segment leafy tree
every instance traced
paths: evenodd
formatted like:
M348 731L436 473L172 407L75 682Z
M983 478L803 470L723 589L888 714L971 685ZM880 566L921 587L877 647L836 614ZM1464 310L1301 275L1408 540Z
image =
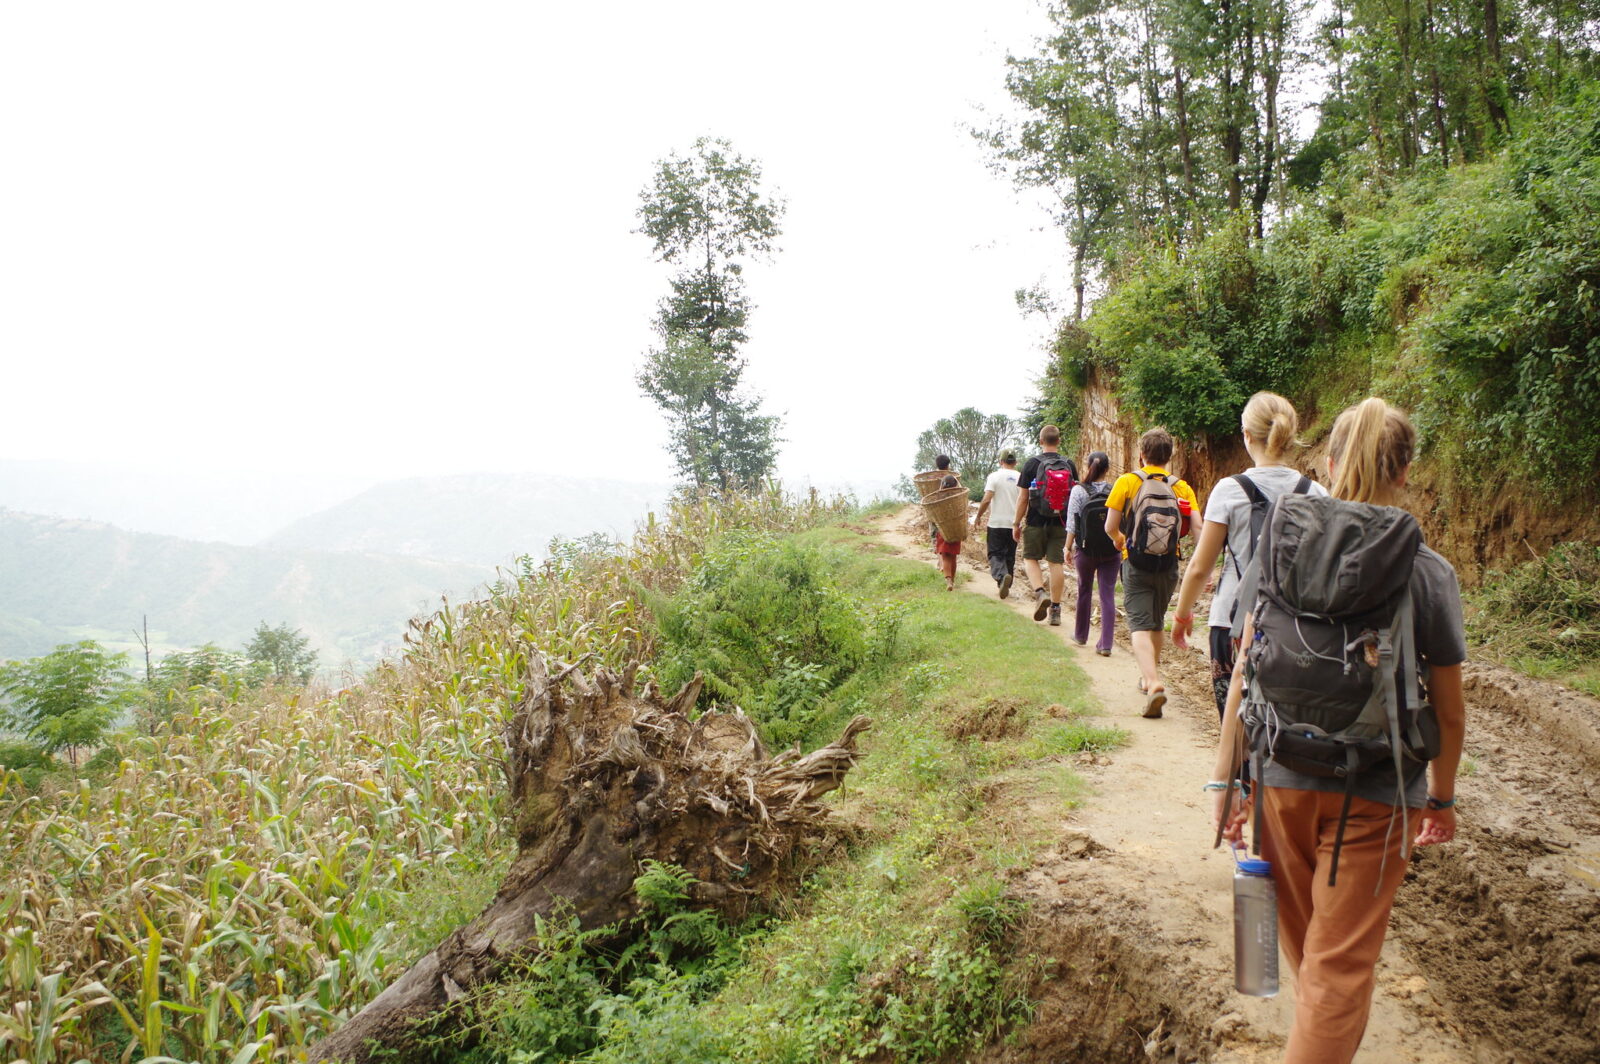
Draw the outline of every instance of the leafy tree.
M682 269L670 282L671 292L658 309L656 328L661 342L648 353L637 379L642 390L659 405L670 423L674 456L681 476L699 488L725 492L750 487L769 474L776 460L779 418L760 413L760 399L740 389L746 362L740 355L750 306L742 288L744 263L773 254L784 208L783 201L761 195L759 165L736 154L726 140L700 138L688 154L661 160L651 183L641 193L640 232L651 239L657 259Z
M918 470L932 470L936 456L943 453L952 459L952 470L961 476L971 498L981 499L985 477L995 467L1000 453L1007 448L1020 448L1020 424L1003 414L985 415L970 406L935 422L933 426L918 436L915 463Z
M309 638L285 623L276 627L270 627L263 621L258 626L244 650L244 655L250 662L265 665L274 680L281 683L308 683L315 672L318 656L316 651L309 649Z
M0 665L0 691L8 697L0 712L7 724L29 735L46 753L98 743L107 728L137 695L125 670L126 654L111 652L92 640L62 645L42 657Z
M776 460L778 417L759 414L759 400L739 393L738 384L743 365L719 356L694 333L667 334L665 345L649 352L637 379L644 392L656 401L668 418L674 457L681 475L697 487L724 491L755 485L770 472Z

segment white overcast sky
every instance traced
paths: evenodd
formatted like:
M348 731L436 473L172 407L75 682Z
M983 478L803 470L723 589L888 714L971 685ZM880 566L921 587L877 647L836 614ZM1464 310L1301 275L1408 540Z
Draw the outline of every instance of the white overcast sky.
M634 481L671 478L663 425L632 380L670 269L652 260L633 213L654 161L705 134L730 138L790 203L780 255L747 276L754 303L747 379L785 419L784 476L825 482L888 480L907 470L917 431L965 404L1014 414L1042 363L1042 322L1019 317L1011 292L1062 273L1062 249L1043 212L988 172L968 132L980 106L1003 107L1003 57L1047 28L1035 0L583 3L118 2L4 4L0 15L0 458L143 462L169 469L252 469L388 477L479 471L582 471Z

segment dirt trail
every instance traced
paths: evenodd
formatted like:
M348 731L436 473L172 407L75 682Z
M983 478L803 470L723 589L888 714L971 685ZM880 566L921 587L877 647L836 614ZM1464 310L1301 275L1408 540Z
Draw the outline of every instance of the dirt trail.
M1576 705L1570 692L1475 665L1469 668L1469 763L1460 788L1463 827L1455 844L1423 852L1406 879L1380 966L1372 1019L1358 1061L1369 1064L1571 1064L1600 1060L1600 788L1600 704ZM1137 670L1123 632L1109 659L1072 643L1068 623L1052 630L1086 675L1108 721L1128 730L1131 741L1111 757L1088 758L1079 767L1095 791L1061 826L1062 842L1022 876L1016 886L1042 915L1034 947L1059 958L1057 977L1042 984L1039 1016L1017 1045L997 1047L982 1059L1007 1064L1077 1061L1268 1061L1278 1059L1293 1009L1292 979L1276 1000L1249 999L1231 990L1231 858L1211 848L1208 805L1203 791L1218 733L1207 662L1199 651L1170 653L1163 671L1171 697L1161 720L1143 720ZM875 522L880 535L901 554L933 564L919 510L911 507ZM970 541L961 591L998 599L981 556ZM1009 607L1031 617L1031 599L1017 594ZM1059 818L1059 808L1039 807L1038 815Z

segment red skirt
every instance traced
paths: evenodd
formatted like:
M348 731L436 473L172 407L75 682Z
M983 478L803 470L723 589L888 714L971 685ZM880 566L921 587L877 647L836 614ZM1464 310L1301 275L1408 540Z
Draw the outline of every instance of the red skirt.
M937 554L959 556L961 549L961 541L950 542L946 540L936 530L935 537L935 550Z

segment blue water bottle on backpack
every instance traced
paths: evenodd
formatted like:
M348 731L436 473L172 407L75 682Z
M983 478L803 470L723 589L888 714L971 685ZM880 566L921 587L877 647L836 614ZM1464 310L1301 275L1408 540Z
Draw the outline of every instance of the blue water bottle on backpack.
M1236 988L1240 993L1261 997L1274 997L1279 989L1276 897L1270 861L1237 860L1234 878L1234 921Z

